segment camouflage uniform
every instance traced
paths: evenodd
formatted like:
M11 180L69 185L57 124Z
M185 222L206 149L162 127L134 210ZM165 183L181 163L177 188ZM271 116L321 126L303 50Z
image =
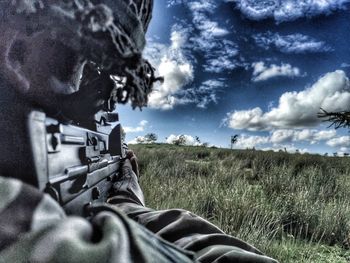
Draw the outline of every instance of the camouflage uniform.
M123 167L123 175L114 187L114 193L107 203L96 208L93 216L88 219L72 216L66 216L61 207L47 195L40 192L36 189L17 180L0 177L0 262L192 262L197 260L201 262L277 262L264 256L255 248L240 240L225 234L215 226L201 218L189 212L178 209L155 211L144 206L143 196L135 175L128 160Z

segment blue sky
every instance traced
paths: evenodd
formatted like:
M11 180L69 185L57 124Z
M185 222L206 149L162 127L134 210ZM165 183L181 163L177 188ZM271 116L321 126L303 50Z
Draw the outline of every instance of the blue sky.
M182 134L187 135L189 143L193 143L193 137L198 136L203 142L222 147L229 147L230 135L239 134L239 138L236 148L279 149L286 149L291 152L298 150L302 152L321 153L346 152L350 151L350 138L347 130L333 130L316 118L320 107L330 111L350 110L350 18L350 0L288 0L284 1L264 0L257 1L253 0L155 0L153 18L147 35L148 43L144 54L153 64L159 74L165 77L164 85L158 85L150 96L148 108L133 111L129 105L119 107L122 122L127 133L127 141L132 142L137 137L154 131L163 142Z

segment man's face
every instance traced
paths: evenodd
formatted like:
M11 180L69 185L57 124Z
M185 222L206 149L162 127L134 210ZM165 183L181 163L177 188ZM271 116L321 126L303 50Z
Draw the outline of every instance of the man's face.
M19 58L16 62L20 68L21 73L27 80L29 84L28 88L20 91L32 101L52 113L60 112L64 117L79 123L89 120L93 120L93 115L97 112L103 109L106 102L109 98L114 86L110 78L106 78L106 74L99 74L96 68L89 63L89 67L85 67L87 61L80 49L73 49L59 39L53 39L49 32L43 31L29 37L19 38L14 43L14 47L19 46L18 51L21 55L12 57Z
M44 30L28 35L21 32L11 32L6 35L8 44L6 58L6 66L12 74L10 74L13 86L15 88L33 102L38 105L53 112L61 112L67 117L72 110L80 108L83 113L85 108L87 113L92 111L96 112L102 108L103 101L96 88L88 90L88 94L83 94L79 93L79 96L67 96L79 92L82 73L87 60L79 45L76 45L74 49L66 43L76 37L78 43L79 39L75 34L69 35L65 32L64 37L52 37L52 30Z

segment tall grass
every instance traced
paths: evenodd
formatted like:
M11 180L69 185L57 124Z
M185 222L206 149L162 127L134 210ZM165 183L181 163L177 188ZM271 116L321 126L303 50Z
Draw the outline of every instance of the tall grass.
M346 250L350 244L350 205L349 201L350 177L350 158L321 157L321 156L252 151L236 151L198 147L183 147L168 145L135 145L131 147L138 156L142 175L141 182L145 195L147 205L155 209L180 208L189 210L211 221L228 233L251 243L269 255L283 262L348 262L350 255Z

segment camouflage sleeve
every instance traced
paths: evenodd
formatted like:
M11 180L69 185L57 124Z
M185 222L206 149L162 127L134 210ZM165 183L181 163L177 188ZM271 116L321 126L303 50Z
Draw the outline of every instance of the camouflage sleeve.
M192 254L180 249L157 237L152 233L126 217L112 206L105 208L90 220L79 217L67 217L60 206L48 196L41 193L34 188L15 180L0 177L0 262L127 262L192 262Z

